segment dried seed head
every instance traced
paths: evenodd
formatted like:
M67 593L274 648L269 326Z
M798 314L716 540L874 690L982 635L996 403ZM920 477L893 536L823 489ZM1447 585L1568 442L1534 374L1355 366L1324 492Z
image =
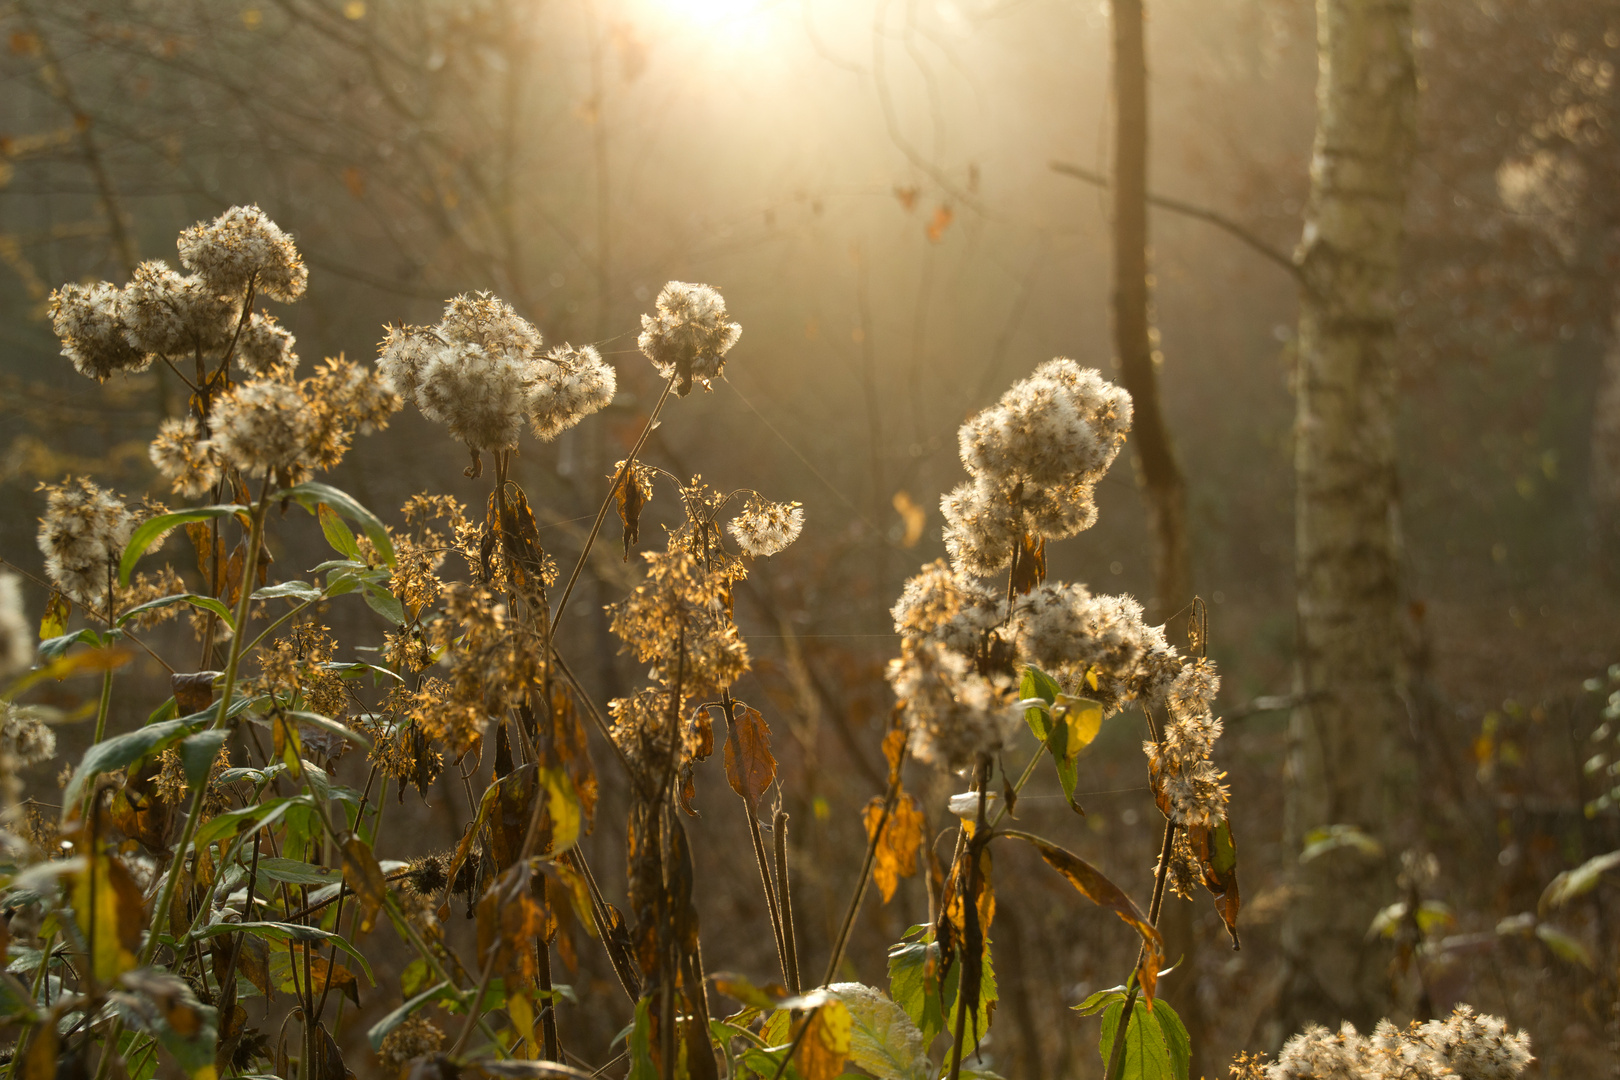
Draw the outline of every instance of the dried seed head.
M41 485L47 496L46 512L40 520L38 546L45 556L45 571L61 593L78 602L97 607L105 604L110 578L137 523L136 516L129 511L121 499L86 479L69 480L57 485Z
M1021 721L1010 679L979 675L970 659L932 640L903 640L901 658L891 661L886 675L901 706L903 720L909 731L911 752L919 759L955 771L972 766L981 754L997 754L1015 734Z
M385 328L385 338L379 345L378 368L391 387L403 397L413 398L420 384L422 370L428 361L447 347L433 328L404 325L397 327L390 325Z
M34 657L34 643L32 629L23 607L19 577L8 571L0 571L0 680L8 680L20 674L32 665Z
M604 362L595 348L589 345L578 348L565 344L548 351L539 363L539 377L534 385L529 404L531 422L535 434L545 441L550 441L610 403L616 391L616 374L613 368Z
M753 557L766 557L777 554L795 541L802 530L805 515L800 503L773 503L755 494L750 497L743 511L728 524L728 530L742 551Z
M204 439L201 426L194 416L182 418L168 418L163 421L149 449L150 460L162 475L170 482L172 491L189 499L199 498L214 488L223 473L208 441Z
M670 281L661 291L656 301L656 314L642 316L643 330L638 340L639 347L665 378L675 377L674 393L683 397L690 393L694 380L702 383L706 389L722 372L725 354L736 344L741 332L740 324L727 322L725 303L718 291L706 285Z
M234 359L243 370L253 374L262 375L282 366L295 367L299 359L294 351L295 337L267 313L261 312L252 315L242 329L237 341Z
M541 335L533 325L519 316L509 304L487 292L459 295L448 303L438 330L439 336L452 345L474 345L487 352L515 359L527 359L537 354L542 345Z
M987 634L1005 621L1006 602L996 592L972 577L957 573L942 559L926 565L907 582L900 598L891 610L896 632L909 639L932 639L964 655L972 655L978 651Z
M124 312L127 335L131 345L148 353L169 356L218 353L227 346L234 332L238 309L232 302L221 298L217 290L200 276L179 274L158 259L139 265L124 290L126 301Z
M276 377L261 378L240 384L217 401L210 416L211 446L226 463L253 477L273 470L292 470L304 467L309 446L317 431L317 419L303 396L283 371Z
M154 358L130 344L126 331L128 301L123 291L105 281L88 285L69 284L53 292L50 298L50 311L54 330L62 345L61 351L81 374L102 381L117 372L133 373L145 370Z
M295 302L306 290L308 273L291 238L256 206L234 206L211 222L201 222L181 232L178 243L181 264L205 280L215 293L234 298L242 298L251 280L257 292L286 303Z

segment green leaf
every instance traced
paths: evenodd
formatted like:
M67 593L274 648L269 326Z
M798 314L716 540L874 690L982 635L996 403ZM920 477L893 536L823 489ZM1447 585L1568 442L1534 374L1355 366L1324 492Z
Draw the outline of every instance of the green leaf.
M307 885L328 885L340 882L342 878L341 871L334 868L319 866L298 860L260 855L257 871L259 877L290 884Z
M368 606L396 626L401 626L408 623L402 603L388 591L380 586L368 583L363 586L364 590L363 598Z
M323 503L316 506L316 512L323 534L333 549L351 559L360 560L361 554L354 534L331 507Z
M1125 1048L1118 1080L1187 1080L1187 1055L1190 1051L1185 1031L1177 1017L1172 1024L1174 1032L1169 1039L1156 1015L1161 1010L1170 1008L1161 1000L1156 1001L1151 1013L1141 999L1136 1002L1125 1035ZM1100 1051L1106 1069L1111 1059L1124 1003L1123 999L1111 1003L1103 1014ZM1170 1044L1172 1038L1179 1038L1179 1054Z
M228 517L248 513L248 507L233 504L209 506L156 516L144 522L133 531L122 556L119 568L119 583L128 586L135 565L148 548L161 537L178 526L198 521Z
M1535 928L1535 935L1558 957L1569 962L1576 963L1590 970L1595 970L1594 960L1589 950L1580 940L1550 923L1539 923Z
M859 983L837 983L828 987L829 991L846 1005L852 1019L851 1042L848 1061L881 1080L931 1080L932 1067L921 1031L902 1008L882 992Z
M245 932L267 940L282 942L288 941L313 942L332 945L355 959L370 982L375 983L368 961L354 945L338 934L315 927L283 922L255 921L235 923L216 923L196 930L189 936L196 939L208 938L228 933Z
M78 631L49 638L41 641L36 652L41 661L53 660L63 655L72 645L81 643L100 648L124 636L115 632L106 636L92 629L86 628Z
M1313 829L1304 836L1304 848L1299 858L1300 863L1306 863L1333 851L1346 848L1353 849L1368 857L1377 857L1383 854L1382 845L1374 838L1355 826L1344 824L1334 824ZM1230 832L1226 837L1230 844Z
M991 940L986 939L982 950L980 991L977 1011L967 1029L967 1036L975 1044L983 1040L989 1029L995 1005L998 1000L998 989L992 963ZM954 1017L960 980L961 960L959 952L957 962L953 964L940 997L944 1000L943 1015Z
M300 802L308 803L308 796L296 796L289 798L279 798L247 807L241 810L224 813L210 819L198 828L193 841L195 848L199 850L216 840L233 836L247 827L261 828L275 822L292 806Z
M321 590L308 583L294 580L280 583L260 589L254 592L252 599L258 601L281 598L290 598L305 602L312 602L321 598Z
M1126 994L1124 987L1115 987L1109 989L1095 992L1078 1005L1072 1006L1072 1010L1086 1016L1094 1015L1106 1009L1111 1004L1124 1001Z
M1048 709L1054 704L1061 693L1061 686L1051 677L1036 667L1030 666L1025 669L1020 685L1020 697L1025 700L1040 698L1047 703ZM1051 728L1051 717L1046 709L1033 707L1025 709L1025 718L1036 738L1044 744L1049 736Z
M372 744L367 736L325 716L308 711L289 711L284 715L301 723L316 727L345 739L362 748L369 750Z
M413 1013L423 1007L443 997L456 995L455 988L448 982L441 982L407 1000L385 1016L368 1030L368 1037L374 1050L380 1049L383 1039Z
M234 616L226 606L215 598L188 593L167 596L138 605L122 613L117 620L117 625L121 627L134 618L145 612L184 603L211 612L220 617L234 634Z
M208 712L149 725L105 740L89 747L63 793L63 807L77 808L86 783L97 775L126 767L171 744L212 720L212 708Z
M888 956L888 968L891 997L919 1029L926 1043L944 1029L944 1018L942 996L938 978L939 948L930 937L925 940L899 943L891 947Z
M1620 849L1589 859L1578 867L1558 874L1545 889L1538 904L1538 909L1542 912L1557 908L1595 888L1604 873L1620 866Z
M315 507L324 505L356 523L367 536L388 565L393 567L395 560L393 548L386 529L376 516L345 492L325 484L314 482L307 482L285 490L274 496L279 499L292 498L312 513L319 514Z
M650 1046L650 1016L651 996L644 996L636 1003L635 1020L627 1041L627 1049L630 1059L629 1068L626 1080L658 1080L658 1074L651 1057Z
M222 746L230 733L229 729L221 727L198 732L181 740L179 751L187 781L194 789L206 783L209 774Z

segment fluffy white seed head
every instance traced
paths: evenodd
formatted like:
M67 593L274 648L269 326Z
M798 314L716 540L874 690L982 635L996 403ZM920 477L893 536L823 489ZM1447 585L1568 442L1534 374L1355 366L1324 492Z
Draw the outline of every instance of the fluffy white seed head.
M486 292L458 295L447 304L438 332L443 339L453 345L475 345L488 352L513 357L527 358L538 353L542 345L541 335L533 325L519 316L509 304Z
M308 273L291 238L256 206L234 206L211 222L201 222L181 232L178 243L181 264L205 280L215 293L241 301L251 280L256 292L289 304L305 293Z
M426 417L448 426L454 436L474 448L496 452L517 445L537 376L535 364L526 356L489 350L476 343L460 342L435 354L423 365L415 400Z
M578 348L565 344L548 351L539 363L539 376L532 393L529 406L533 430L542 440L549 441L609 404L616 392L616 374L613 368L603 361L595 348L589 345Z
M707 388L722 372L725 354L735 345L741 334L740 324L727 322L725 303L719 292L706 285L672 281L666 284L657 298L655 315L642 315L643 330L638 340L639 347L663 376L675 378L674 392L679 396L687 396L696 380Z
M136 348L149 353L170 356L189 356L199 350L205 354L217 353L228 345L239 313L239 306L222 298L211 284L198 275L180 275L158 259L140 264L125 288L124 314L129 341Z
M1007 605L1003 596L976 579L956 572L943 560L936 560L907 581L901 596L891 610L896 632L909 639L932 639L963 655L971 655L978 650L986 634L1003 623Z
M6 703L3 719L0 723L0 753L10 754L16 766L27 766L50 760L55 756L57 743L53 730L41 720L34 709Z
M906 639L902 644L902 656L889 664L887 678L899 702L913 756L955 772L973 765L981 754L997 754L1015 735L1021 721L1009 680L992 680L978 673L969 659L935 641Z
M240 384L216 402L210 418L211 446L224 462L251 476L259 476L270 470L290 470L305 466L308 449L318 430L318 424L303 396L291 382L275 378L260 378Z
M433 328L404 325L399 327L385 326L385 337L379 346L378 369L397 393L406 398L413 398L420 384L421 372L428 361L448 347Z
M81 374L102 381L119 372L130 373L145 370L154 358L130 343L126 331L128 301L123 291L105 281L88 285L69 284L53 292L50 299L50 311L54 330L62 345L61 351Z
M1006 569L1011 563L1023 536L1021 517L1010 508L988 497L986 491L975 482L968 481L942 496L940 506L945 520L944 539L952 566L961 573L990 577Z
M295 366L299 359L294 351L295 337L268 314L261 312L251 316L238 336L234 358L240 367L249 373L261 375L281 366Z
M110 578L138 521L119 497L83 478L41 488L47 493L46 508L37 537L38 546L45 557L45 571L55 586L70 599L91 606L102 607L107 596Z
M23 606L19 577L8 571L0 571L0 680L8 680L20 674L31 666L34 656L33 632Z
M189 416L182 418L168 418L163 421L149 449L150 459L161 475L170 482L172 491L189 499L199 498L214 488L222 474L221 466L203 432L201 425L195 417Z
M728 530L742 551L754 557L767 557L778 553L794 542L801 533L804 521L804 511L799 503L774 503L754 494L749 499L743 511L727 525Z
M1379 1022L1370 1038L1361 1036L1347 1023L1336 1034L1314 1024L1285 1044L1275 1063L1266 1068L1266 1080L1517 1080L1532 1060L1528 1035L1524 1032L1511 1033L1502 1019L1477 1013L1466 1005L1460 1005L1446 1018L1399 1027L1386 1019Z

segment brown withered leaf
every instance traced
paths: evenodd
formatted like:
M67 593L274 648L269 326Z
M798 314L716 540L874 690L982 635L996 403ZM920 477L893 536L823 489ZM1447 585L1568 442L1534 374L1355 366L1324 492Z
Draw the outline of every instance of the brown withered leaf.
M22 1075L25 1080L54 1080L56 1074L59 1042L56 1019L53 1011L49 1021L35 1026L28 1048L24 1053Z
M214 683L221 673L217 671L201 671L192 673L175 673L170 676L171 691L175 699L177 715L188 716L203 712L214 702Z
M923 841L924 820L920 807L910 794L901 792L885 824L875 852L872 874L886 904L891 900L897 888L899 878L915 876L917 869L917 857ZM884 799L874 797L864 810L863 816L869 843L883 816Z
M507 723L503 720L497 727L496 749L493 770L493 775L496 780L503 778L513 770L513 757Z
M342 846L343 880L353 892L359 903L358 933L369 934L374 927L377 914L386 900L387 888L385 878L371 846L358 836L351 835Z
M1014 562L1011 572L1011 586L1020 595L1027 594L1042 583L1046 578L1045 538L1038 539L1025 532L1018 549L1014 554Z
M492 803L486 800L490 850L497 872L504 872L518 860L534 813L534 801L539 790L537 768L532 764L525 764L515 769L492 787L495 796ZM543 813L541 824L543 834L534 850L543 851L550 832L548 819Z
M889 782L892 786L898 782L908 735L907 729L896 726L885 735L882 744L882 751L889 767Z
M1157 975L1163 960L1163 941L1159 932L1129 897L1097 869L1071 853L1030 834L1008 830L1005 834L1023 839L1035 846L1045 861L1067 879L1080 893L1100 906L1110 910L1139 933L1144 946L1142 962L1137 973L1146 1001L1151 1009Z
M480 964L493 960L495 973L508 980L507 985L529 984L538 972L534 941L549 937L552 921L537 892L537 880L528 861L513 865L491 885L476 906L477 953Z
M316 1025L315 1038L314 1067L310 1075L316 1080L352 1080L356 1074L345 1065L338 1046L326 1029L324 1022Z
M693 806L696 796L694 774L694 767L691 762L687 762L679 770L679 799L682 810L691 817L701 817L700 813Z
M625 471L625 475L615 492L618 513L623 527L623 561L627 562L632 548L639 540L639 523L641 512L651 497L651 485L647 477L639 475L644 471L633 462Z
M153 757L135 767L124 785L116 790L108 807L108 817L114 827L155 854L167 852L176 815L174 806L159 796L154 781L161 770L161 761Z
M798 1022L794 1027L795 1035L802 1028L806 1028L795 1061L804 1080L833 1080L842 1075L852 1044L853 1020L846 1005L836 998L830 998Z
M516 483L509 481L499 493L498 516L501 546L514 587L532 597L538 597L544 588L545 556L539 541L537 524L524 492Z
M707 707L701 707L694 714L690 723L695 739L696 745L692 753L694 760L701 762L707 760L713 751L713 724Z
M296 977L299 988L303 986L305 957L308 953L309 975L309 986L314 994L324 994L329 987L336 989L355 1004L359 1003L358 986L355 974L343 965L330 963L318 947L313 948L299 943L292 943L287 947L291 950L289 971ZM294 988L290 980L282 989L292 993ZM246 940L255 940L250 934Z
M1236 923L1241 903L1241 897L1237 878L1235 843L1228 820L1224 820L1213 829L1201 826L1189 827L1187 831L1190 846L1199 864L1204 885L1212 895L1215 908L1220 915L1232 941L1234 950L1239 949L1241 945Z
M756 808L762 795L774 780L777 764L770 750L770 733L763 716L755 709L739 703L734 706L724 753L725 768L728 780L734 791L744 799L751 811Z
M211 593L213 589L213 565L219 549L213 538L211 526L208 522L199 521L186 524L184 528L185 534L192 545L196 556L196 567L204 582L208 584L207 591Z
M599 795L599 783L589 751L587 732L580 719L576 701L570 689L565 684L558 684L552 690L552 699L550 743L551 751L563 766L572 782L581 807L584 831L589 834L594 822L594 811Z

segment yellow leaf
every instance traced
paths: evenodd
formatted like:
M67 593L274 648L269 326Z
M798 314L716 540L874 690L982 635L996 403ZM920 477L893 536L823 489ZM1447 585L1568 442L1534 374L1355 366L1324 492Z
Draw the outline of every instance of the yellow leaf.
M572 781L565 770L557 765L540 770L540 779L547 792L547 809L551 824L551 846L547 854L553 857L573 847L578 841L582 825L582 809Z
M797 1063L804 1080L834 1080L841 1075L850 1050L853 1025L851 1014L842 1001L831 999L824 1003L801 1023L808 1025L797 1056Z
M89 854L85 870L74 875L72 898L75 919L91 949L92 970L97 983L104 986L135 966L146 920L141 892L121 862L101 852Z

